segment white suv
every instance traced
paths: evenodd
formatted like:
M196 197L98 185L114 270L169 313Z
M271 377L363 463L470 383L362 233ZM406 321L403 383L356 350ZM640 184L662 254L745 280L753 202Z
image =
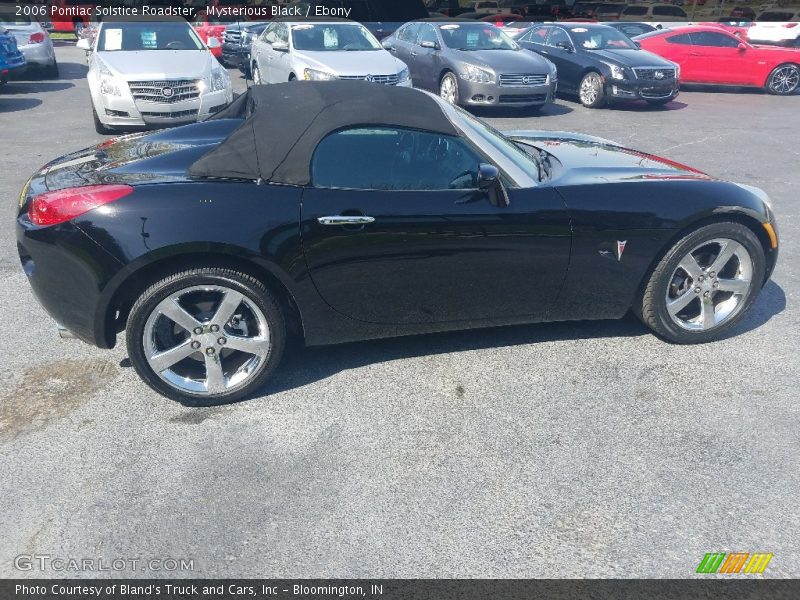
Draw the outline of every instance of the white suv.
M762 12L757 18L757 22L748 29L748 39L754 43L764 43L800 47L800 10L793 8L774 8L774 9Z
M684 23L688 21L688 15L681 7L670 4L634 4L625 7L621 12L620 17L620 21L644 22L649 23L658 29L665 27L677 22Z

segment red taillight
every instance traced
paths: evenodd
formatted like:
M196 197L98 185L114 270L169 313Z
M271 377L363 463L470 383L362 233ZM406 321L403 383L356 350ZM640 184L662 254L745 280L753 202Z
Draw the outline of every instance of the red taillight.
M59 190L38 195L33 198L29 206L28 215L31 222L37 225L48 226L59 224L77 217L91 210L129 195L133 192L133 187L126 185L94 185Z
M44 42L45 38L45 33L41 32L38 32L31 34L29 38L29 43L34 44L36 44Z

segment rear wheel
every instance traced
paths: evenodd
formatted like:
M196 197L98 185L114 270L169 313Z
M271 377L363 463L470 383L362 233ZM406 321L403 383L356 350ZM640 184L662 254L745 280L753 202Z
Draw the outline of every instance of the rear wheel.
M587 108L598 108L604 105L605 101L605 96L603 82L601 75L596 72L588 72L582 79L580 83L578 93L580 102Z
M793 64L783 64L775 68L769 76L766 85L766 92L777 95L790 95L796 92L800 84L800 66Z
M174 274L154 284L141 295L132 308L127 329L127 347L132 364L143 381L161 394L189 405L204 406L223 404L244 398L262 386L280 361L285 345L285 321L279 304L261 282L247 274L226 268L209 267L193 269Z
M723 222L704 226L690 233L676 243L653 270L635 308L643 322L662 337L672 342L685 344L710 342L720 338L739 321L755 300L762 286L766 270L764 249L753 231L740 223Z

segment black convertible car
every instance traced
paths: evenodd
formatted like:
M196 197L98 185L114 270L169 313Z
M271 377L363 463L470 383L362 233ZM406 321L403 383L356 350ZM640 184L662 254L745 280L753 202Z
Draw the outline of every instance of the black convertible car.
M556 65L559 82L559 91L576 94L583 105L592 108L598 108L612 102L642 100L654 105L666 104L679 94L680 69L678 65L655 54L642 49L624 33L612 26L588 23L553 23L535 25L517 37L516 41L523 47L547 58Z
M500 133L465 112L423 91L356 82L306 82L253 87L212 120L169 130L118 138L55 160L33 175L20 196L17 229L20 260L38 299L59 324L79 338L103 348L113 347L119 331L126 330L129 356L142 379L162 394L190 404L212 404L240 399L262 385L280 361L287 335L301 336L310 345L464 328L553 320L619 318L632 309L657 335L679 344L717 340L742 317L775 267L778 243L774 218L764 192L713 178L688 167L589 136L555 132Z

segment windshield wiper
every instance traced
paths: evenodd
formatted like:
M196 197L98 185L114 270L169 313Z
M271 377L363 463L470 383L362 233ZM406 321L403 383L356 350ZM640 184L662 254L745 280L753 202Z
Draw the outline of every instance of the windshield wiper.
M540 182L551 178L552 174L552 166L549 160L549 155L545 152L527 143L517 140L512 141L525 152L535 164L537 168L537 175Z

